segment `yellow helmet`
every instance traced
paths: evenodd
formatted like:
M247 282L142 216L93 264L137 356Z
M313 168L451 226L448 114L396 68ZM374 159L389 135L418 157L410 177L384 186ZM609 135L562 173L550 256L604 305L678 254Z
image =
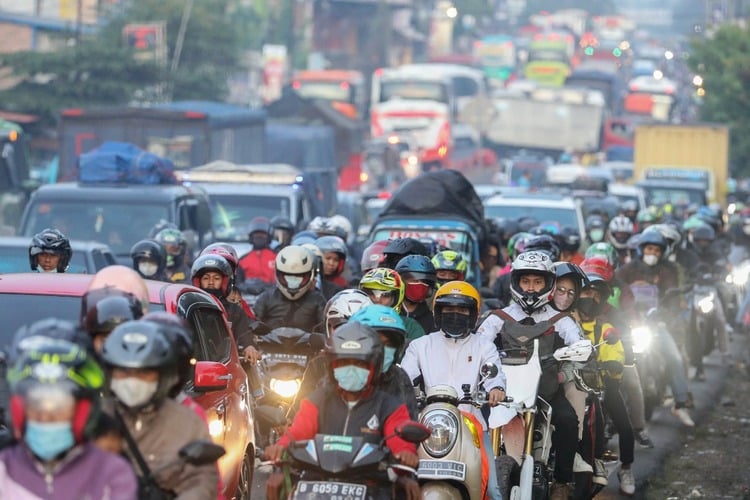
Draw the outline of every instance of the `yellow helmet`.
M436 325L449 337L458 338L466 337L475 326L479 315L481 298L477 290L469 283L462 281L451 281L441 286L435 294L433 301L433 306L435 321ZM466 318L464 324L457 325L452 324L452 319L444 318L442 310L446 306L455 306L468 308L470 313Z

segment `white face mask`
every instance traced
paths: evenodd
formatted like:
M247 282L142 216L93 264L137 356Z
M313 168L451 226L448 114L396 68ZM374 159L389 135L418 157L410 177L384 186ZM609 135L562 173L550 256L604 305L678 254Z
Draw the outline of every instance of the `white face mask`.
M126 406L131 408L135 408L149 403L156 391L158 386L158 381L149 382L133 377L118 379L112 379L110 387L117 399Z
M145 261L138 264L138 271L144 276L149 277L155 275L158 269L158 265L154 263Z
M302 282L303 278L299 276L287 275L285 277L289 289L294 290L298 289L300 286Z
M656 255L650 254L646 255L644 255L642 260L645 264L649 266L653 266L657 264L659 259Z

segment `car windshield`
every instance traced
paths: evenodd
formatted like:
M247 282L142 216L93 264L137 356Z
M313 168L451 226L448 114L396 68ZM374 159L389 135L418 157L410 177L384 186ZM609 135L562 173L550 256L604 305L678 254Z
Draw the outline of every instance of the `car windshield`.
M381 83L381 92L380 99L382 103L395 98L406 99L432 100L447 104L448 100L446 85L440 82L434 81L402 80L391 80Z
M339 81L298 81L295 90L300 96L307 98L313 98L334 101L350 102L351 98L351 87L347 82Z
M248 237L247 231L249 222L255 217L261 216L269 219L277 215L283 214L288 217L290 212L289 198L281 196L237 195L210 194L214 226L217 240L232 241L247 241Z
M72 239L87 241L95 241L107 244L115 255L128 255L133 244L147 237L148 231L161 220L171 220L168 207L163 204L148 203L143 201L135 202L95 200L82 200L78 201L59 201L38 203L32 208L24 235L30 237L46 228L56 228Z
M0 247L0 274L7 273L30 272L30 267L28 249L24 247ZM74 251L67 272L70 273L86 273L88 272L84 256L82 253Z
M80 321L81 298L76 296L40 295L10 293L1 293L0 298L0 321L4 325L0 332L0 348L6 350L10 345L16 331L23 325L48 317L52 317L70 321L76 324Z
M664 188L644 187L647 205L662 205L666 204L677 205L684 205L695 204L700 206L706 204L705 191L698 189L668 188Z
M556 221L560 223L561 227L571 227L579 229L579 224L575 208L545 207L537 206L498 205L485 205L485 217L488 218L516 220L527 217L531 217L539 221Z

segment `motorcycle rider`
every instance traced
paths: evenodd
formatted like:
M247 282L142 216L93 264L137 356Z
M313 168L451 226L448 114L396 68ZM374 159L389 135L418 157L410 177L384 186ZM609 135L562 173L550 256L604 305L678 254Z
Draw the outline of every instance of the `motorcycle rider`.
M384 267L385 256L382 251L390 244L389 240L379 240L372 243L363 250L360 265L360 272L364 274L368 271L377 267Z
M290 244L295 230L293 222L289 218L284 215L276 215L270 219L270 223L272 234L272 238L276 243L273 249L277 252Z
M248 238L252 248L244 255L239 260L239 266L243 271L245 280L251 280L256 279L269 285L275 282L274 266L277 253L270 248L271 240L271 228L270 221L265 217L255 217L250 222L248 228Z
M656 286L662 298L668 290L677 288L679 284L678 279L678 270L675 264L664 258L668 247L666 239L657 231L646 231L641 234L637 248L637 258L622 266L616 270L615 278L624 286L644 282ZM688 397L688 390L684 364L678 347L673 337L666 328L655 328L654 332L658 347L666 363L670 377L670 383L675 402L672 412L685 426L692 428L695 424L687 411ZM674 304L660 303L661 312L675 318L679 315L678 307Z
M581 238L579 231L575 228L568 226L566 226L561 229L557 238L560 249L560 256L559 260L563 262L569 262L575 264L579 264L584 259L584 255L580 252Z
M425 333L435 331L434 315L428 304L435 289L436 279L436 272L434 266L428 257L421 255L410 255L401 259L395 266L395 270L405 282L405 292L402 306L401 315L411 318L418 322L423 329Z
M405 293L405 285L399 273L392 269L388 268L376 268L367 272L361 279L359 285L359 289L365 292L370 298L373 303L390 307L400 314L401 310L401 305L404 299ZM407 338L407 342L422 336L426 333L418 322L412 318L408 317L403 317Z
M186 258L187 250L187 241L184 235L178 228L166 227L158 232L153 239L164 247L167 254L166 271L169 281L180 283L190 283L189 268Z
M255 312L257 319L271 329L284 326L298 328L308 332L320 331L324 322L324 310L326 302L322 294L314 288L315 280L315 260L313 254L305 248L295 245L291 245L281 250L276 256L275 269L276 286L262 293L255 304Z
M180 356L177 349L172 346L165 326L152 321L137 320L124 323L116 327L105 342L101 356L110 372L109 388L114 398L111 410L112 415L122 423L126 441L132 441L126 447L126 452L137 472L144 473L139 463L142 459L155 477L155 481L159 488L167 492L173 492L179 500L203 500L217 497L219 480L218 470L215 463L197 466L186 464L179 468L163 468L176 458L180 449L193 440L211 440L206 423L192 410L169 397L180 379Z
M452 281L443 285L436 291L433 302L436 324L439 330L409 343L400 365L415 386L420 385L426 390L440 384L452 386L460 396L464 394L463 386L469 384L473 393L482 366L488 362L498 367L497 375L484 381L484 388L488 392L490 405L495 406L505 399L506 381L499 354L494 345L473 334L480 310L480 295L473 286L463 281ZM465 409L476 417L483 427L483 452L487 455L489 465L488 496L493 499L501 499L494 459L494 455L485 419L478 409L470 406Z
M417 239L409 237L391 239L382 250L384 258L381 267L386 267L391 269L395 268L396 264L405 256L415 254L419 255L430 256L428 249L422 242Z
M314 438L317 433L338 435L355 432L376 446L386 437L386 444L395 459L414 469L419 463L415 445L406 441L395 435L396 426L410 420L406 405L379 387L376 382L381 374L383 366L383 345L374 329L360 323L350 322L335 329L326 349L330 365L329 376L333 383L323 385L302 400L292 423L281 438L273 445L267 447L264 454L266 459L277 462L281 459L285 449L294 441ZM398 480L409 500L421 500L421 493L418 483L413 479L401 475ZM269 478L266 490L267 498L278 499L280 477Z
M346 261L348 254L348 250L345 241L336 236L322 236L316 240L314 244L319 248L323 255L322 264L322 279L331 282L339 287L339 291L347 286L348 282L343 275L346 268Z
M582 334L578 325L566 313L558 313L549 304L554 293L555 275L551 259L546 252L527 250L519 255L512 264L511 279L511 292L514 302L497 313L490 314L479 326L477 333L493 343L499 342L501 348L505 324L508 318L522 324L535 324L545 321L552 321L556 337L546 336L548 340L540 343L540 357L552 354L558 341L557 336L567 346L582 339ZM558 380L558 369L556 364L544 367L540 384L540 394L552 407L552 422L555 427L553 442L556 452L554 479L551 495L552 500L567 499L572 489L573 467L577 447L578 421L575 410L565 396L564 391Z
M467 262L460 253L452 250L444 250L439 252L432 257L432 263L435 269L436 275L437 286L440 286L451 281L464 281L468 268Z
M239 305L243 310L251 321L256 320L255 314L243 297L237 286L237 282L244 283L244 274L238 264L238 256L232 245L225 243L215 243L208 246L201 251L200 256L212 254L219 255L225 258L230 265L232 271L232 275L229 285L229 290L226 296L227 301Z
M166 271L167 257L167 253L163 246L154 240L149 239L145 239L137 242L131 247L130 254L133 264L133 269L137 271L144 279L150 279L160 281L169 281Z
M129 463L121 457L101 450L91 440L91 432L99 413L98 396L104 382L104 373L82 348L70 342L58 339L43 339L22 353L9 370L8 379L11 389L11 412L13 431L17 442L0 451L0 497L20 499L42 498L56 500L76 498L134 500L138 498L136 478Z
M603 218L599 215L591 215L586 218L585 225L586 238L589 244L598 243L604 241L607 226Z
M72 250L69 239L57 229L52 229L48 228L36 234L32 239L29 249L29 259L31 270L37 272L65 273L68 268L72 255Z
M635 231L633 222L627 217L623 215L618 215L611 220L608 227L607 238L608 242L615 248L618 254L618 258L619 262L623 263L627 262L628 253L627 242L633 235Z
M91 336L92 346L96 353L100 355L105 340L116 326L124 322L141 318L143 313L138 301L132 294L112 288L101 288L86 292L82 298L81 305L81 327Z

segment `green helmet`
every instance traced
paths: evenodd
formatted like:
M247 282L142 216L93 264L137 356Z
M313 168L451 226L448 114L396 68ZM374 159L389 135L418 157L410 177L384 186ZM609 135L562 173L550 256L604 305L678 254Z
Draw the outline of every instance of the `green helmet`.
M683 222L682 229L687 232L691 231L698 228L706 225L706 222L695 216L691 216Z
M458 280L463 280L468 269L468 265L466 261L460 253L452 250L444 250L439 252L431 259L436 271L445 270L457 271L461 274L461 278Z
M611 243L607 242L598 242L589 246L585 253L585 258L588 258L596 256L604 257L613 267L616 267L618 262L618 256L617 251Z

